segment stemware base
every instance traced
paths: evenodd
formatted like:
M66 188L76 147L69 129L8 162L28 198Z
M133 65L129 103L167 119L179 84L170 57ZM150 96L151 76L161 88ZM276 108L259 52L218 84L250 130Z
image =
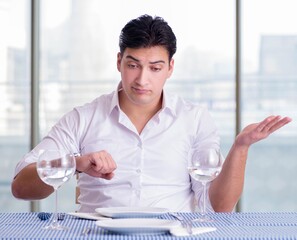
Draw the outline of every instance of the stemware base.
M201 222L199 223L208 222L206 223L210 222L214 222L214 219L210 218L207 216L202 216L204 217L197 218L192 220L192 222Z
M43 228L43 229L48 230L68 230L69 228L65 226L59 225L60 224L56 225L50 224L52 225L48 225Z

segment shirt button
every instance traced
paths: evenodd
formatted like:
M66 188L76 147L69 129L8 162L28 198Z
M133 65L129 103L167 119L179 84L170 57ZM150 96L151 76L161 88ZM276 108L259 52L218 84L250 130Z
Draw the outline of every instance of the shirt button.
M136 171L139 175L141 173L141 169L136 169Z

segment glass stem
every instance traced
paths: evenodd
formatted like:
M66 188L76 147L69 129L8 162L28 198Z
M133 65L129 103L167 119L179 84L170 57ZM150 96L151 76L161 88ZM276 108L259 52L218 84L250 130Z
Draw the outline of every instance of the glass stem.
M57 210L58 206L58 196L57 189L55 189L55 211L53 216L52 225L53 226L55 227L58 226L58 208Z
M206 213L206 183L202 183L203 187L203 208L201 213L202 215L202 217L204 217Z

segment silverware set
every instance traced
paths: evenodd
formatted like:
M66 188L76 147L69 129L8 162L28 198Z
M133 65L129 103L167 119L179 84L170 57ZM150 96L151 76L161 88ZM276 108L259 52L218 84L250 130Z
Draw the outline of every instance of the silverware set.
M181 223L182 227L186 229L188 234L191 235L193 234L192 227L192 222L190 221L188 221L181 216L175 213L171 213L173 212L169 213L169 215L173 217L179 221Z

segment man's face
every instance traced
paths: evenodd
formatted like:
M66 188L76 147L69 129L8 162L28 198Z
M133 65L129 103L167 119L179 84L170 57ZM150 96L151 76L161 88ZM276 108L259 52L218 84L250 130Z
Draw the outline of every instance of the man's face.
M156 46L157 47L134 49L130 48L126 48L122 56L118 52L117 66L118 70L121 74L123 91L124 91L124 98L137 105L146 105L157 104L160 100L163 87L166 81L172 74L174 63L173 59L169 62L169 58L168 53L164 47Z

